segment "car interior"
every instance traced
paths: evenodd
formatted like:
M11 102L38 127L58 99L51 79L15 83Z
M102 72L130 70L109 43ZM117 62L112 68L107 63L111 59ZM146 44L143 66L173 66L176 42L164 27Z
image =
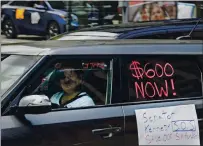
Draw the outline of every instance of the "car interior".
M106 99L108 95L108 93L110 89L108 85L108 81L106 81L111 79L109 78L108 77L108 70L96 69L87 69L89 70L84 70L84 75L83 80L84 80L86 84L82 86L82 90L84 91L92 98L96 105L105 105L107 100ZM50 98L56 93L62 91L62 89L58 81L58 78L60 78L60 76L64 76L57 72L57 69L52 67L53 68L48 69L47 72L43 73L44 74L40 76L41 83L37 85L36 89L31 93L34 94L43 94L49 97Z

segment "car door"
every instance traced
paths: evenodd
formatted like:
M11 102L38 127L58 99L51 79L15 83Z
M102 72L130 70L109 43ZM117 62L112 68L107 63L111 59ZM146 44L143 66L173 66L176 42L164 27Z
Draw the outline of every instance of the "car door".
M21 34L25 34L34 33L30 30L32 30L31 23L31 15L30 11L32 10L33 12L33 8L29 6L31 5L30 4L34 2L30 1L14 1L12 2L7 6L10 10L11 11L14 24L15 25L16 25Z
M202 146L203 136L202 138L203 132L203 124L203 111L202 82L202 65L197 58L201 56L196 56L186 55L187 56L176 55L170 56L172 55L144 55L140 56L134 55L130 55L132 56L123 57L123 72L124 82L123 82L127 94L126 99L126 103L123 107L125 116L125 146L132 146L139 145L138 133L138 129L137 124L136 115L135 111L141 109L153 108L173 106L193 104L195 105L198 119L199 123L200 139ZM202 64L202 55L201 57L201 62Z
M38 1L30 1L26 3L25 15L24 24L26 25L24 25L27 31L27 32L24 33L29 34L39 34L43 32L44 32L45 29L47 25L47 15L46 10L47 8L44 2L41 3L44 8L45 9L39 9L34 7L34 4L40 4L40 2Z
M22 29L26 29L22 27L24 27L24 20L23 22L24 17L24 13L23 11L25 10L26 6L26 2L24 1L13 1L11 2L10 2L6 5L5 5L3 9L7 9L5 10L6 15L9 15L10 19L12 19L12 20L14 24L18 30L18 31L22 32L20 31L25 31ZM17 13L19 14L16 14Z
M71 108L56 108L48 113L34 114L16 115L8 114L2 117L2 145L6 146L19 145L39 146L40 145L56 145L60 146L71 145L93 145L91 146L97 145L101 146L106 145L112 146L113 145L124 146L124 117L122 107L119 105L111 105L112 90L113 68L114 59L109 58L92 57L88 56L84 58L80 56L79 59L63 56L61 59L61 56L53 57L53 56L46 59L35 68L32 73L28 75L33 77L22 83L20 87L27 85L28 89L22 88L15 98L23 96L31 93L36 94L47 91L46 95L52 94L52 93L56 88L42 86L48 74L53 71L53 70L59 62L69 62L70 64L74 64L74 68L85 70L84 75L85 82L88 83L88 88L90 87L93 94L87 90L86 91L92 98L97 106ZM93 96L94 93L97 96Z

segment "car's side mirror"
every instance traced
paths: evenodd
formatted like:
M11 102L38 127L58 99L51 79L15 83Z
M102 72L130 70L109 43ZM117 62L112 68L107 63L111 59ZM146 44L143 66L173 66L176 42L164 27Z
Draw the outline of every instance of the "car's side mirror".
M39 114L46 113L51 111L51 102L47 96L43 95L28 95L30 96L26 96L21 99L18 106L14 107L16 108L16 113L19 114Z

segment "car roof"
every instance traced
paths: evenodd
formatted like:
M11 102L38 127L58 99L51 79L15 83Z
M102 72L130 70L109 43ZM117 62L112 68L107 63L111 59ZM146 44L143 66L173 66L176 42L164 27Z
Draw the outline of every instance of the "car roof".
M106 25L96 26L88 28L85 28L74 31L66 32L52 38L51 39L51 40L55 40L65 36L68 35L79 32L98 32L98 36L100 32L119 34L122 34L123 32L123 35L130 33L132 31L140 30L141 31L148 29L157 29L157 30L162 27L165 27L167 30L167 27L174 26L184 27L186 25L195 25L199 21L200 21L199 24L203 24L203 20L201 19L193 18L195 19L189 19L171 20L158 21L144 22L138 22L134 23L134 22L127 23L114 25Z
M148 27L164 26L169 25L176 25L191 24L195 24L200 20L201 24L203 21L197 18L192 18L194 19L185 19L169 20L158 21L142 22L132 22L120 24L114 25L106 25L96 26L88 28L84 28L77 31L102 31L118 33L121 32L129 31L137 29L140 29Z
M134 37L138 37L158 34L162 34L171 33L176 32L174 33L183 32L190 32L194 27L194 25L189 24L184 25L171 25L151 27L140 29L133 30L127 33L121 33L123 34L107 32L97 31L86 31L76 32L70 33L61 37L60 36L58 40L99 40L106 39L104 40L121 39L128 39ZM196 26L195 31L203 31L203 24L200 24Z
M127 33L122 33L124 34L119 35L118 39L125 39L132 38L132 36L137 37L150 35L154 34L152 35L159 34L164 34L170 36L170 33L187 32L188 32L188 35L190 31L192 31L195 25L191 24L185 24L183 25L170 25L155 27L151 27L143 29L134 30ZM195 31L203 31L203 24L200 24L195 27Z
M99 41L45 41L29 43L21 43L13 45L3 45L1 49L1 54L11 54L34 55L105 55L138 54L175 54L173 55L180 54L189 54L187 55L194 54L203 54L203 41L191 40L101 40Z

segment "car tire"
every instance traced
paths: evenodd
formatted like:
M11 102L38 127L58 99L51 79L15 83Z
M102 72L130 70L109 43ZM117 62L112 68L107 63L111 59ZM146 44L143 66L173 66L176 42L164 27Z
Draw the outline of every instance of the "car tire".
M48 39L52 37L56 36L60 34L60 29L58 24L56 23L58 22L52 21L53 22L49 23L47 30L47 39Z
M16 30L14 25L11 19L6 19L3 23L2 29L3 28L2 30L4 35L8 38L11 39L12 38L16 38L17 36Z

